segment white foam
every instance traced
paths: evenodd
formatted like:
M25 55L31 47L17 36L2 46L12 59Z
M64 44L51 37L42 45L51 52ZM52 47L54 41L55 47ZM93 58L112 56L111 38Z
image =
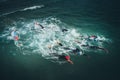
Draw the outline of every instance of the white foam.
M34 20L33 20L29 22L27 22L23 24L20 25L23 25L19 28L16 27L17 31L18 30L21 37L22 40L23 38L23 42L21 39L22 47L22 52L23 52L22 54L24 55L39 54L48 59L50 59L54 57L56 56L52 56L51 57L50 52L54 52L59 54L63 53L67 53L67 51L63 49L63 48L56 44L56 40L60 40L61 43L62 41L63 46L75 48L73 47L76 47L76 44L74 40L77 36L78 38L80 34L78 33L76 29L68 29L68 32L66 33L62 33L61 30L61 26L58 25L62 25L62 22L59 20L55 18L47 18L42 21L40 20L37 21L39 22L46 28L43 30L31 30L31 29L34 25ZM84 40L82 40L81 43L86 45L86 41ZM52 47L50 50L48 47L50 44ZM103 38L97 37L104 40L105 40L105 37L101 37ZM8 32L8 31L4 33L6 34L11 34ZM9 35L4 35L10 39ZM14 28L14 26L9 29L10 30ZM18 47L17 43L16 46ZM63 26L66 27L68 26ZM57 36L59 37L56 37ZM81 49L81 46L80 47Z
M6 13L5 13L1 15L0 16L0 17L4 16L15 13L19 11L23 11L32 10L38 9L44 7L44 5L36 5L38 6L33 6L22 9L17 10Z
M77 30L73 29L71 32L71 34L75 37L79 37L80 34L75 31Z
M21 11L31 10L38 9L44 7L44 5L41 5L37 6L33 6L22 9Z
M8 13L5 13L1 15L0 16L0 17L4 16L17 12L18 10L14 11Z

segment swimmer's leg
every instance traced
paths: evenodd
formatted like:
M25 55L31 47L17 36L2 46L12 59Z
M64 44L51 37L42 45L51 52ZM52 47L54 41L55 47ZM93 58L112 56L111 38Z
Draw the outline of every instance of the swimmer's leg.
M105 48L98 47L98 49L100 49L106 52L107 53L109 53L109 51Z

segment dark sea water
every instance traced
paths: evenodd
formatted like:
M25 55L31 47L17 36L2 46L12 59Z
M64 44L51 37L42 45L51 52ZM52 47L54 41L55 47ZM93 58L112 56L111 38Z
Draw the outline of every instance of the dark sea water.
M120 40L120 8L119 4L120 2L116 0L0 0L0 80L119 80L120 78L120 57L120 52L119 54L120 46L119 47ZM25 55L15 46L13 41L5 39L7 38L5 37L1 37L5 31L9 28L16 26L20 29L24 26L26 26L32 22L36 20L42 22L43 25L45 25L45 21L49 20L54 19L62 22L61 23L59 27L63 26L69 29L71 28L75 28L77 30L81 33L88 34L94 34L103 35L108 38L110 39L110 43L104 44L104 48L105 47L109 50L109 54L102 53L96 52L91 52L89 53L91 57L89 59L83 56L71 56L71 60L72 59L74 63L73 65L66 63L62 64L56 63L46 59L40 55L38 54L33 54ZM52 23L54 24L54 20Z

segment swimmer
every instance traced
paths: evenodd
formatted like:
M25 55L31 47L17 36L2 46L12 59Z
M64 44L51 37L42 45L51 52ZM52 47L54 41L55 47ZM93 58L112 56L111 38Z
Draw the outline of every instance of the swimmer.
M18 41L19 39L18 34L15 28L11 33L11 35L15 41Z
M63 45L58 39L56 42L56 44L58 44L59 46L63 46Z
M79 49L80 48L75 48L63 47L65 50L69 50L70 53L77 55L87 56L89 59L89 56L84 53L83 50Z
M97 46L93 46L85 45L81 45L82 47L86 47L90 49L97 49L105 51L106 53L110 52L105 48L104 48Z
M67 61L68 63L73 64L73 61L71 60L69 55L63 55L65 54L59 55L56 53L50 53L53 55L58 57L58 59Z
M89 37L90 40L94 40L98 37L94 35L90 36Z
M103 42L104 40L98 36L94 35L90 36L88 36L87 40L92 41L94 41Z
M84 54L83 51L77 48L76 48L72 50L72 53L80 55L83 55Z
M39 22L35 22L34 25L35 29L39 29L40 26L43 30L44 28Z
M80 35L79 37L84 40L92 41L96 41L97 37L97 36L94 35L90 36L84 35L86 36Z
M73 61L71 60L69 55L59 55L59 59L63 59L67 61L68 63L73 64Z
M76 48L72 50L71 53L78 55L86 56L86 57L90 58L90 56L86 54L81 50L78 48Z
M67 32L69 30L65 29L62 29L62 32Z

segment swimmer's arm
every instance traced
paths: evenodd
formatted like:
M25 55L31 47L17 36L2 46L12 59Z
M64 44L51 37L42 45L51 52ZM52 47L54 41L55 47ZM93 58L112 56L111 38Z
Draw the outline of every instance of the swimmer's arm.
M73 61L69 60L67 60L70 64L74 64Z
M107 53L109 53L109 52L106 48L99 47L97 48L103 50Z
M40 23L39 26L43 29L44 28Z

